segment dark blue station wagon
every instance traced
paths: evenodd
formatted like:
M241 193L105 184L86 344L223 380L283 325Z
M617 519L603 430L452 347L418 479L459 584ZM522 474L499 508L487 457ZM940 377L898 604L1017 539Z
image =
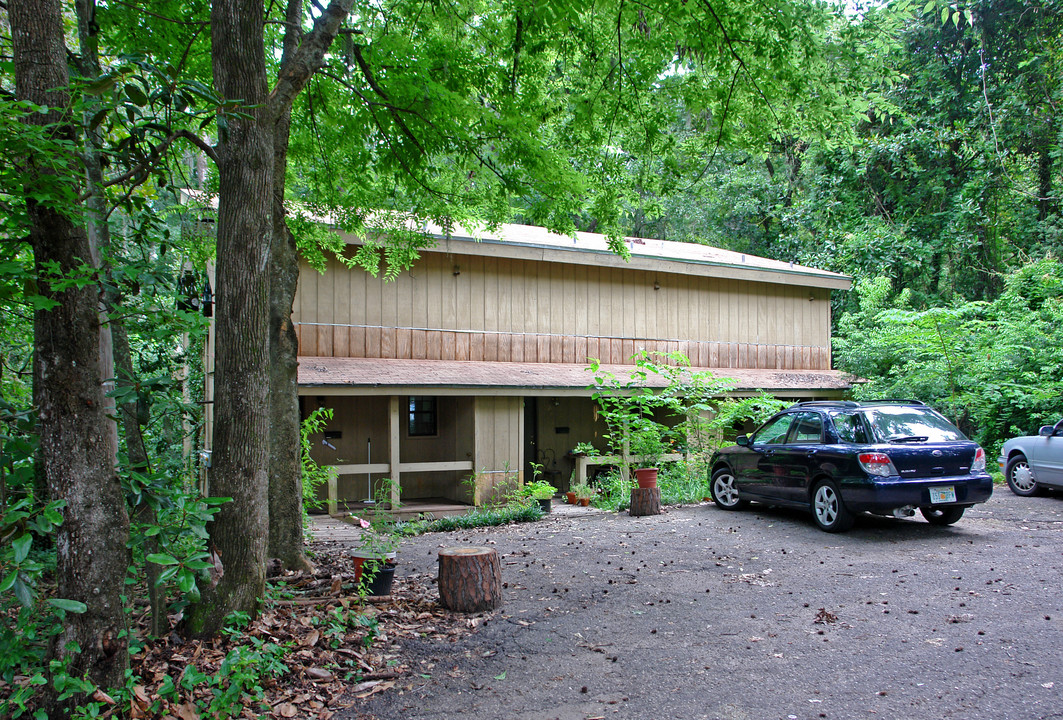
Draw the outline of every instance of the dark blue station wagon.
M826 532L843 532L853 526L855 515L862 512L899 517L911 517L916 509L933 525L948 525L960 520L966 508L990 499L993 481L986 471L985 451L937 412L917 401L883 401L879 402L819 401L799 403L777 414L749 436L738 436L736 445L719 450L710 460L710 494L718 508L738 511L752 501L811 510L815 523Z

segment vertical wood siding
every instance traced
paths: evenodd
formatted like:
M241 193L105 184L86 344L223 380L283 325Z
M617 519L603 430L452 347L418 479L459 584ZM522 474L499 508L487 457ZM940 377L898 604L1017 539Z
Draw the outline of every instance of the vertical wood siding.
M390 283L332 261L324 275L303 266L295 308L301 355L584 364L590 356L607 363L626 363L634 351L683 352L694 366L772 369L830 369L830 290L759 282L658 273L647 271L427 252L412 269Z
M522 482L524 428L523 424L522 397L474 397L475 412L474 471L478 475L476 501L477 506L497 498L508 491L507 484Z

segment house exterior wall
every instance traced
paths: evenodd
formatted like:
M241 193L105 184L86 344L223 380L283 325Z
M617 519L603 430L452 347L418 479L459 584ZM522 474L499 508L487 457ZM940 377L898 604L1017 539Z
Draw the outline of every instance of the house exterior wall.
M389 283L333 260L324 275L303 266L293 316L299 333L300 355L555 363L583 363L591 356L605 363L625 364L636 350L684 353L695 367L830 370L830 292L828 288L555 262L429 252L410 270Z
M475 454L473 467L477 478L475 504L479 505L486 501L490 501L507 492L509 486L515 486L523 483L523 439L524 435L522 401L520 397L498 397L478 396L474 398L475 416Z
M358 465L377 465L390 463L389 396L334 396L324 397L308 396L304 401L304 417L308 408L325 407L333 409L333 417L326 430L334 435L317 434L311 437L311 456L320 465L342 468ZM470 397L441 396L437 398L437 435L421 437L409 437L406 419L407 396L400 396L399 453L402 462L419 463L443 463L454 460L471 460L474 455L474 399ZM404 471L400 476L401 496L408 498L439 498L458 502L473 503L473 490L462 483L471 472L455 470ZM336 484L337 496L347 501L387 498L383 483L393 472L345 472L339 473ZM320 488L319 500L326 499L327 488Z

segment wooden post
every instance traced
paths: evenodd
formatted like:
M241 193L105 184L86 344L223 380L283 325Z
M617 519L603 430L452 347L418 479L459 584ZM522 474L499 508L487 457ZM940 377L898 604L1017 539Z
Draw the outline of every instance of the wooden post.
M631 490L630 507L629 514L632 516L638 516L657 515L662 513L661 502L661 494L659 486L651 488L634 488Z
M389 476L391 481L390 500L392 509L398 509L400 502L401 485L400 472L401 457L400 452L400 396L390 396L389 403Z
M497 551L487 547L463 546L446 548L438 552L438 585L442 606L458 612L471 613L494 609L501 605L502 599L501 565Z
M338 470L334 467L327 467L327 485L328 497L327 501L328 515L335 517L337 514L338 498Z

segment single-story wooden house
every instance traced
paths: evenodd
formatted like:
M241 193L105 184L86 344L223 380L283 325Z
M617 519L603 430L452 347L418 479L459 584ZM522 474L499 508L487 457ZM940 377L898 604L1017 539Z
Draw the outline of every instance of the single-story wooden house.
M604 236L586 233L566 238L536 227L507 225L495 232L436 231L437 243L407 272L388 282L333 260L324 273L303 266L293 315L300 341L299 389L304 415L317 407L331 407L335 416L324 434L314 439L314 459L337 470L336 498L353 502L376 495L382 478L391 478L393 498L404 503L477 503L504 478L527 478L529 462L541 462L554 486L565 487L575 464L569 451L580 441L602 446L603 423L596 417L587 358L597 358L622 378L635 351L681 351L694 368L737 380L736 393L768 392L791 399L836 398L849 388L849 378L831 367L831 291L848 289L852 281L843 275L695 244L629 238L630 261L609 252Z

